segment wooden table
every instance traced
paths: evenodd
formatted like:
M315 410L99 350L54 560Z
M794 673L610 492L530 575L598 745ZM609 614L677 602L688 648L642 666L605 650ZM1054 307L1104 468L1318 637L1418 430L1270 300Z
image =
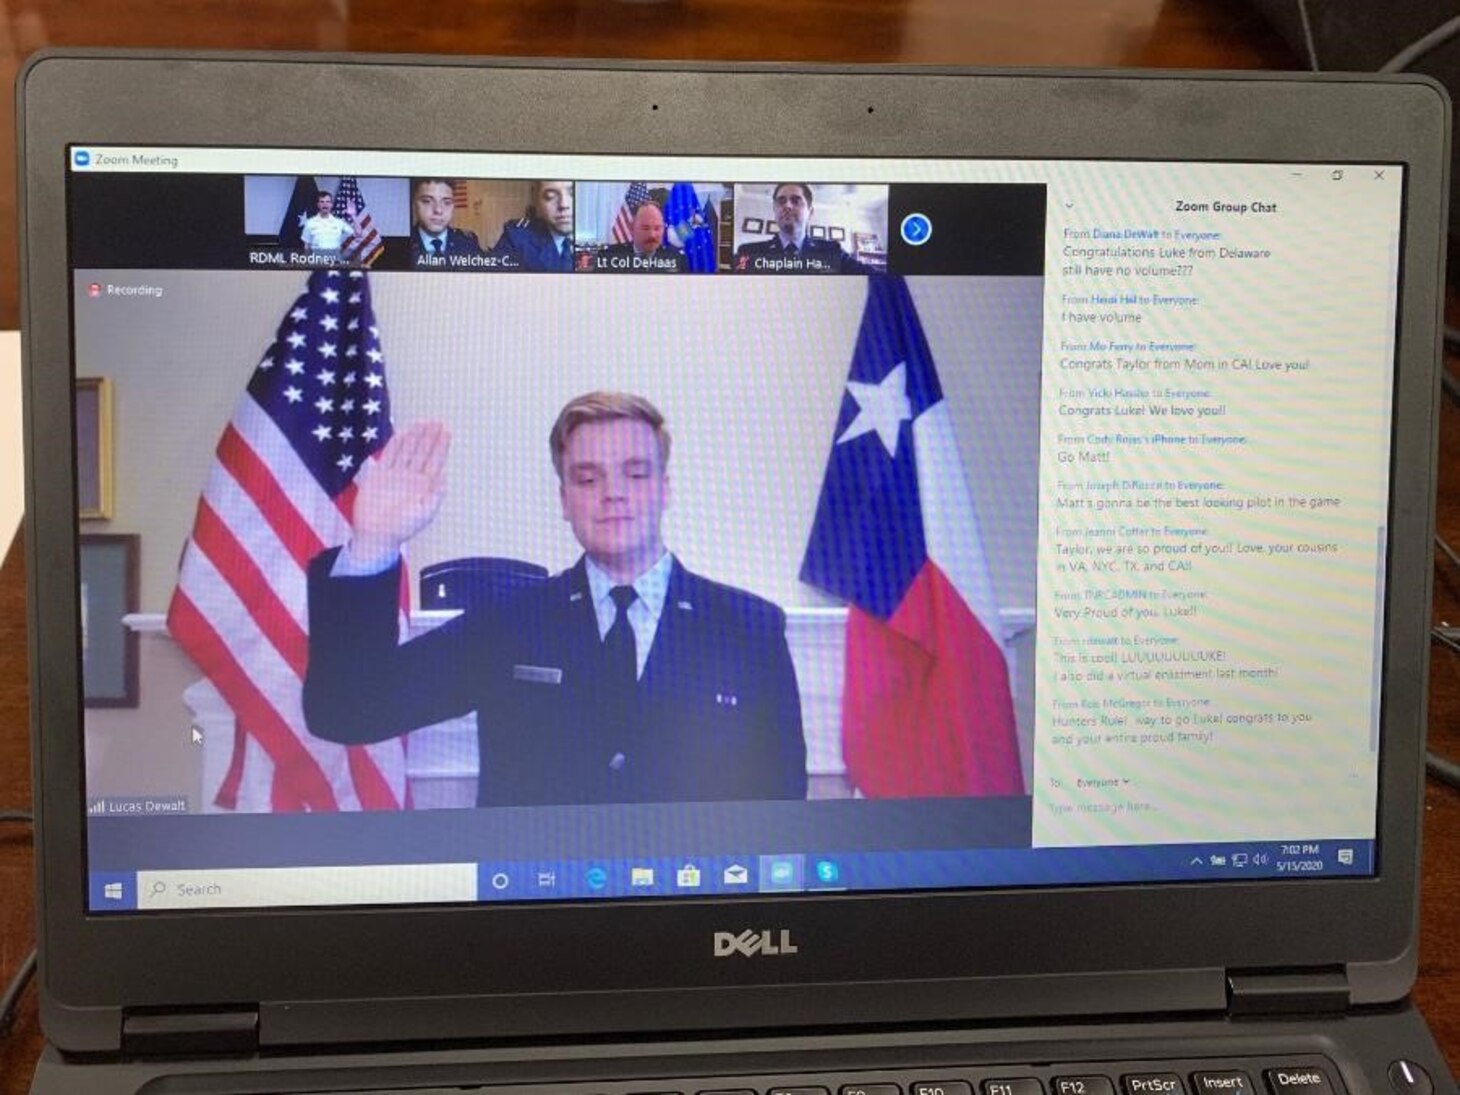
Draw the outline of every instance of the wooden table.
M487 54L1043 66L1291 68L1298 59L1245 5L1217 0L876 0L668 0L658 4L607 0L477 0L473 4L422 5L384 0L108 0L13 0L0 6L0 85L8 89L28 53L47 45L238 49L397 51ZM1420 978L1415 995L1454 1068L1460 1062L1460 792L1432 785L1427 793ZM0 567L0 808L30 804L24 610L24 560L17 546ZM32 914L33 861L28 836L9 825L0 830L0 981L7 980L34 942ZM17 326L13 113L7 100L0 112L0 329ZM1431 737L1434 748L1460 759L1460 655L1437 651L1431 680ZM0 1041L0 1095L24 1092L42 1043L31 989L12 1035ZM1440 517L1441 533L1460 543L1460 409L1444 409ZM1436 618L1460 622L1460 570L1442 569L1436 579Z

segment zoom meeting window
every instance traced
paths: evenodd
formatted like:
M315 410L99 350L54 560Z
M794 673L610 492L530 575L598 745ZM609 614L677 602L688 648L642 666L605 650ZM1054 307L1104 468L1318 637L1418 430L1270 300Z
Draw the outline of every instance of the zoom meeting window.
M75 148L69 182L78 422L85 745L92 911L291 905L551 900L1372 874L1401 174L1399 166L751 160Z

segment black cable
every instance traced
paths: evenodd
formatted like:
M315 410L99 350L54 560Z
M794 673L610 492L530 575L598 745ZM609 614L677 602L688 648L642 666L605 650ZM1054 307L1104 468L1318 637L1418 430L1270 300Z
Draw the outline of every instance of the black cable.
M1460 403L1460 381L1456 380L1447 367L1442 364L1441 373L1442 384L1444 392L1453 399ZM1460 329L1446 324L1443 329L1445 347L1450 350L1460 351Z
M1447 21L1429 33L1407 46L1377 70L1383 74L1403 71L1433 50L1460 34L1460 15ZM1305 0L1299 0L1299 10L1305 35L1312 71L1319 71ZM1460 383L1442 363L1441 377L1444 394L1460 403ZM1445 346L1450 349L1460 351L1460 329L1446 324L1443 328Z
M1460 35L1460 16L1455 16L1405 47L1377 70L1381 73L1396 73L1406 70L1433 51ZM1312 71L1320 70L1308 15L1306 0L1297 1ZM1441 375L1443 391L1452 399L1460 403L1460 384L1442 364ZM1460 350L1460 329L1446 324L1444 328L1444 343L1451 349Z
M1404 48L1377 70L1381 73L1397 73L1408 69L1428 54L1460 35L1460 16L1454 16ZM1310 61L1315 72L1318 68L1305 0L1299 0L1299 8L1305 34L1307 38ZM1453 377L1447 368L1442 367L1441 376L1444 393L1460 403L1460 382ZM1444 339L1446 346L1460 350L1460 329L1445 324Z
M1316 72L1322 71L1319 63L1306 0L1298 0L1298 8L1311 71Z
M1452 787L1460 788L1460 764L1427 750L1425 755L1427 775ZM1431 627L1431 639L1440 643L1455 652L1460 653L1460 629L1447 626ZM1460 555L1441 535L1435 534L1434 543L1452 564L1460 569Z
M1443 628L1431 628L1431 637L1433 641L1437 641L1451 650L1460 653L1460 640L1455 635L1448 633L1453 629Z
M1441 371L1442 388L1445 394L1455 401L1460 403L1460 382L1455 379L1448 369L1442 366Z
M1428 775L1452 787L1460 788L1460 764L1430 752L1426 753L1426 771Z
M1460 16L1454 16L1425 35L1408 45L1377 70L1382 73L1395 73L1404 71L1436 49L1460 35Z
M1460 35L1460 16L1455 16L1441 24L1420 38L1407 45L1376 70L1380 73L1398 73L1406 70L1433 51ZM1306 0L1298 0L1298 10L1310 67L1313 72L1322 71L1318 58Z
M1457 553L1438 533L1435 537L1435 543L1452 563L1458 568L1460 568L1460 553Z
M38 953L34 947L27 955L18 971L0 997L0 1036L7 1034L13 1023L20 998L26 987L36 972ZM33 815L25 810L0 810L0 822L33 823Z
M38 956L37 950L33 948L23 962L20 969L0 998L0 1036L6 1035L13 1024L21 995L36 972Z
M1460 789L1460 764L1427 750L1425 756L1426 774L1433 778L1452 787ZM1460 654L1460 642L1453 633L1456 629L1445 627L1432 627L1431 639ZM1436 540L1453 559L1455 553L1437 536Z
M1405 70L1440 46L1460 35L1460 15L1448 20L1407 46L1378 69L1382 73L1397 73ZM1452 787L1460 788L1460 764L1426 750L1426 775ZM1431 628L1431 638L1460 654L1460 643L1450 628ZM1460 384L1442 363L1441 376L1443 392L1460 403ZM1460 329L1446 324L1443 328L1444 345L1449 349L1460 350ZM1307 19L1306 0L1298 0L1305 33L1309 33L1309 53L1316 72L1317 66ZM1437 535L1434 540L1453 565L1460 567L1460 557L1448 543Z

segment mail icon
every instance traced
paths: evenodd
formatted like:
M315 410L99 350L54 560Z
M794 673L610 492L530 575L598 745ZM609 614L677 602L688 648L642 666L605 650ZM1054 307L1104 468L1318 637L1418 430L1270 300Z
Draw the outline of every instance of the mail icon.
M749 873L747 867L737 864L733 864L726 867L723 873L723 884L728 885L747 885L749 881Z

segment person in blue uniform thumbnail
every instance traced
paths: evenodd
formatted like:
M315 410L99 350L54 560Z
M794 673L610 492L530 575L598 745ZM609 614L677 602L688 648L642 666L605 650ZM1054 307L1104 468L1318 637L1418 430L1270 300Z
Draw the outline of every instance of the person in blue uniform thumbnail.
M573 268L574 200L574 183L561 180L537 180L530 184L528 206L524 217L505 223L494 250L503 257L506 267L532 272L570 272Z
M440 423L420 423L398 433L359 478L351 542L320 553L308 567L309 653L303 708L312 734L350 745L376 742L467 713L476 714L479 745L478 804L484 806L730 800L804 799L807 790L806 753L798 684L787 641L785 612L767 600L692 572L665 544L661 525L672 498L668 467L671 439L661 413L644 397L625 393L593 391L564 406L548 436L561 510L583 552L573 566L498 603L475 605L436 629L401 643L397 634L402 547L435 518L444 497L449 434Z
M483 252L476 234L452 225L455 209L455 186L453 180L442 178L417 178L412 181L412 215L411 252L412 266L444 264L447 256L480 256Z
M770 239L742 245L737 249L733 267L736 272L765 273L857 274L869 273L867 267L845 251L838 241L810 237L808 230L814 209L814 190L808 183L784 182L776 185L771 198L777 231Z

